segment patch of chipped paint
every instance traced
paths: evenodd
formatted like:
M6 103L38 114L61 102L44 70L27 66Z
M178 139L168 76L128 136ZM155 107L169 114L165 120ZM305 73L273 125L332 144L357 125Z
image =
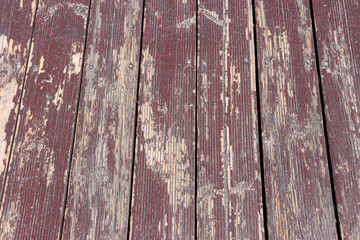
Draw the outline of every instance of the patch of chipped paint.
M53 176L55 169L53 160L52 162L51 160L49 164L48 162L48 168L43 170L45 171L44 172L48 173L47 174L46 186L48 187L52 184L53 180ZM53 153L54 155L53 150L50 155L49 159L53 159Z
M32 14L31 18L32 20L29 25L30 25L31 28L33 25L34 18L36 10L37 4L37 0L33 0L31 3ZM40 5L40 3L38 4ZM42 6L38 6L40 7Z
M184 164L183 160L187 154L187 146L184 139L179 139L176 135L172 133L172 129L170 128L167 133L158 130L155 124L151 103L147 102L141 105L141 113L139 117L142 124L142 130L144 135L145 141L143 146L143 150L146 154L146 163L152 170L154 172L158 173L167 185L168 192L170 199L170 203L174 208L176 213L178 206L184 206L185 208L189 206L191 199L190 193L187 191L190 181L189 169L190 165L188 161Z
M45 21L54 16L56 12L60 10L62 8L66 7L73 11L75 15L82 17L84 19L86 19L88 14L88 6L85 5L81 3L76 3L67 2L63 3L57 3L53 5L48 7L46 13L46 17L44 17L44 19ZM39 8L40 13L42 10L46 9L43 5L39 6ZM35 5L36 7L36 2Z
M63 6L63 5L62 3L58 3L56 4L55 4L49 7L48 8L47 12L49 17L52 17L59 8Z
M211 239L215 239L216 234L216 219L215 214L207 214L212 212L214 208L216 203L215 202L216 198L221 194L214 186L214 185L209 183L209 184L199 186L199 190L198 190L200 198L198 198L197 208L199 213L199 217L201 217L206 224L201 225L201 230L205 235L206 236ZM205 157L202 153L200 157L201 161L207 161L209 160L209 156ZM201 169L199 173L202 173Z
M308 22L310 18L310 16L308 16L309 10L305 5L305 1L303 0L296 0L297 5L298 5L300 16L300 22L302 26L307 25Z
M300 19L298 27L298 31L303 40L302 46L304 59L305 69L310 73L311 69L312 64L311 64L313 56L313 36L312 29L309 22L310 17L309 14L309 10L307 6L305 5L305 1L301 0L296 0L300 14Z
M185 20L180 23L177 24L177 28L186 28L194 24L195 24L196 20L196 19L195 15L194 17L189 18Z
M230 89L235 89L234 84L235 83L237 83L237 86L235 91L239 94L241 93L241 75L240 71L237 70L237 66L236 65L232 63L230 66ZM231 108L233 108L233 105L231 105ZM229 112L232 113L233 113L233 111Z
M38 74L46 73L45 72L44 68L43 70L44 64L44 60L45 62L44 55L43 57L42 55L40 60Z
M10 79L13 74L14 70L13 70L12 66L5 61L1 64L0 65L0 87L3 87L3 85L7 84L5 83L12 80ZM0 62L2 58L0 56Z
M6 125L9 120L9 118L11 111L15 108L15 104L13 101L13 97L16 95L18 88L17 82L13 80L14 81L5 81L4 80L3 85L0 89L0 99L1 103L0 108L0 127L1 125L0 134L0 152L1 156L6 156L6 154L9 150L10 144L9 140L7 139L6 128L5 130ZM8 162L4 159L1 159L0 166L0 174L4 173L5 167L5 163Z
M2 63L6 62L5 61L4 57L6 56L6 60L9 60L12 56L16 56L16 53L19 52L21 53L22 48L20 43L16 44L15 43L13 39L9 38L8 37L7 35L3 34L1 35L0 36L0 53L2 57Z
M260 29L264 29L267 28L266 18L265 16L264 5L263 1L259 1L258 4L256 11L257 15L256 13L256 18L258 26Z
M14 44L14 41L3 33L0 37L0 102L1 100L0 109L0 156L5 159L0 159L0 174L2 174L5 170L7 159L9 152L11 138L7 135L6 130L6 126L9 121L11 121L10 116L12 111L15 110L16 105L14 102L14 97L18 92L18 84L16 80L13 75L17 73L22 70L20 66L17 70L12 67L11 63L17 58L18 58L17 53L21 52L21 44Z
M3 34L1 35L0 36L0 46L1 56L5 53L7 48L8 48L8 36L4 34Z
M17 51L20 52L21 52L22 48L21 50L21 46L20 42L19 44L15 44L14 46L14 42L13 39L9 39L7 50L8 54L8 59L11 56L15 56Z
M52 103L58 107L56 107L57 109L58 112L60 108L63 103L63 98L64 88L59 87L52 102Z
M81 3L75 3L67 2L66 5L71 9L73 9L74 13L78 16L80 16L84 18L85 19L87 18L88 14L88 8L89 10L88 6L85 5Z
M30 48L30 53L28 59L28 64L27 71L28 73L33 65L34 51L34 45L35 45L33 41Z
M223 21L219 19L219 15L214 11L210 11L204 7L200 5L199 6L199 12L203 13L205 17L206 17L211 21L215 23L216 25L223 26L224 24L224 22Z
M81 71L82 55L82 53L80 52L73 54L71 58L71 61L72 69L69 69L72 75L73 74L79 74Z
M20 217L19 210L20 205L19 202L20 202L19 198L15 199L10 204L10 208L6 209L7 211L6 215L8 215L7 217L7 221L4 221L5 224L2 224L1 229L1 236L5 239L15 239L14 233L15 235L16 231L17 227L18 229L18 224L20 221L21 215ZM3 210L4 212L5 210L3 206L0 210L0 216L4 216Z

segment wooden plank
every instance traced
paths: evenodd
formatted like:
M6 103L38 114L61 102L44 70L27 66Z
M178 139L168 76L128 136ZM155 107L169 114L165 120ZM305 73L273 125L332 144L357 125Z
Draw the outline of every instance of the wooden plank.
M334 176L334 182L339 214L342 239L360 239L360 171L360 132L360 72L359 70L360 60L360 20L359 16L360 8L359 2L354 0L346 1L340 1L332 0L325 3L320 1L314 0L313 4L316 27L317 42L319 55L319 60L321 72L328 133L329 137L330 152Z
M195 231L195 128L196 48L196 0L162 0L160 1L146 1L143 37L138 117L132 205L131 231L130 235L131 239L193 239Z
M250 0L243 1L231 0L213 1L199 0L198 32L199 36L198 45L199 50L198 77L198 196L197 204L198 222L198 239L264 239L260 162L259 155L255 68L255 59L252 11L252 4Z
M0 188L3 189L8 160L15 127L16 116L18 111L19 103L25 72L26 64L28 56L31 34L33 27L33 23L37 1L35 0L31 1L11 0L1 0L0 27Z
M63 239L126 239L128 228L128 216L130 204L131 171L132 167L136 102L140 47L140 42L142 15L142 0L129 0L118 2L111 0L105 1L94 1L91 7L87 47L86 53L79 114L70 184Z
M264 155L264 163L269 239L337 239L337 235L329 174L321 108L318 80L314 50L312 27L309 6L309 2L305 0L290 1L280 0L269 1L257 0L256 5L258 50L261 105L261 118Z
M86 28L89 0L78 0L70 2L65 2L61 0L40 0L35 23L35 27L29 62L17 127L12 155L9 164L9 168L0 215L0 239L58 239L60 235L64 199L67 179L75 116L76 112Z

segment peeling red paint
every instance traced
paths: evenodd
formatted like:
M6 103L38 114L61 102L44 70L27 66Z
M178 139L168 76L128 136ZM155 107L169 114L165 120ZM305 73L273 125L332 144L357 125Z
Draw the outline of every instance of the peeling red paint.
M85 32L87 17L87 11L78 13L76 9L87 9L89 2L85 0L72 1L74 5L60 1L41 0L37 12L30 56L24 88L12 155L9 164L9 169L0 214L1 225L0 234L0 239L58 239L60 231L68 170L79 87L82 54L84 50ZM66 67L67 71L63 71Z

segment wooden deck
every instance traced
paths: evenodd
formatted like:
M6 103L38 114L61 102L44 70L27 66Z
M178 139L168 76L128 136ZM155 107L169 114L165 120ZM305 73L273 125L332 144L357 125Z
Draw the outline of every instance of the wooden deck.
M225 239L360 239L360 2L355 0L60 0L0 0L0 239Z

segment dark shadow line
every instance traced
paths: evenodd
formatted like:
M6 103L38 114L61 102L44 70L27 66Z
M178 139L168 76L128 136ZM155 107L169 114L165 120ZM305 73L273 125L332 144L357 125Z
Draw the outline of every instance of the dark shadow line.
M254 46L255 56L255 66L256 86L256 90L257 94L256 95L257 99L258 125L258 133L260 157L261 182L262 194L263 211L264 225L264 229L265 239L268 239L268 228L267 224L268 224L267 213L266 194L265 185L265 181L264 158L263 147L262 136L261 115L261 111L260 88L259 69L258 65L257 38L256 26L257 28L256 19L256 9L255 0L252 0L252 4L253 24Z
M197 157L198 151L198 65L199 57L198 50L199 52L198 43L198 23L199 5L198 0L196 2L196 22L195 20L196 28L196 40L195 47L196 51L195 68L195 154L195 194L194 199L195 197L195 211L194 215L195 219L195 234L194 238L197 239L198 234L197 227L198 227L197 220L198 214L197 210L198 200L197 202L198 194L198 155Z
M143 38L144 24L145 4L145 0L143 0L142 9L141 30L139 56L138 77L137 85L136 100L136 105L134 121L135 121L134 131L133 150L133 156L131 170L130 192L129 195L130 199L129 202L128 223L127 239L129 240L130 238L131 226L131 217L132 211L131 213L132 203L133 188L134 182L134 171L135 167L136 149L136 140L137 132L139 104L140 81L141 77L141 70L142 52Z
M83 55L81 70L79 87L77 103L75 114L75 115L72 140L70 152L70 159L68 165L68 172L66 184L64 200L62 210L62 216L59 237L60 240L62 239L65 220L65 214L67 206L67 200L69 193L70 178L72 166L74 150L75 146L75 141L77 125L78 117L79 113L81 96L82 90L82 84L84 76L83 77L84 72L85 60L86 55L87 43L89 27L90 20L91 6L92 0L90 0L89 3L88 13L87 17L86 28L84 44Z
M22 103L22 101L25 85L27 75L28 67L30 56L33 39L34 32L37 13L39 2L39 0L37 0L36 5L34 16L32 29L30 39L29 48L27 54L27 58L25 66L25 72L24 74L22 86L19 100L17 113L16 116L12 140L10 146L9 155L6 167L5 173L4 180L1 192L0 207L1 208L4 193L6 184L7 182L7 177L11 158L16 136L17 128L20 112L20 107Z
M336 227L337 231L338 239L342 240L341 233L340 224L337 205L336 195L334 182L334 178L332 168L333 170L332 165L330 151L329 139L328 135L326 118L325 109L325 102L323 92L322 79L320 66L319 61L319 56L317 43L316 32L315 20L312 0L309 0L310 10L312 25L313 38L315 53L316 61L316 65L318 77L319 90L320 94L321 105L323 124L325 139L327 154L327 156L329 171L331 187L332 198L334 207L334 211L336 222Z

